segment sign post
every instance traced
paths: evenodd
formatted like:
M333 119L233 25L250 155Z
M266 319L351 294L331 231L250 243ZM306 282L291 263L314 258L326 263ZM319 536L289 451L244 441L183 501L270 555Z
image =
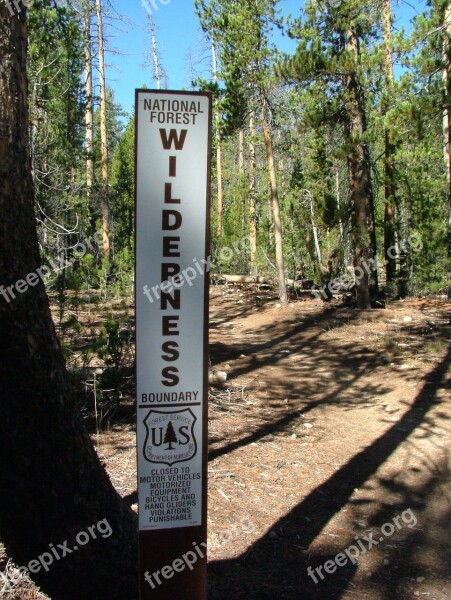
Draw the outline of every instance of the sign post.
M211 106L210 93L136 90L136 272L135 276L137 372L137 448L139 515L139 574L140 600L203 600L207 599L206 580L207 546L207 444L208 354L208 299Z

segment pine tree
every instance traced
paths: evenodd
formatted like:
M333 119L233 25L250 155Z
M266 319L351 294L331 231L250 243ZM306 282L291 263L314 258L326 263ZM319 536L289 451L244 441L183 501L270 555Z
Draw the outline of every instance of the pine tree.
M195 0L195 6L203 28L215 40L221 65L221 77L226 87L229 112L239 118L238 129L243 125L245 113L253 111L259 116L265 145L274 232L274 236L279 297L282 305L288 302L285 276L282 223L280 212L279 189L274 158L272 133L268 100L268 90L272 64L272 51L269 42L271 28L277 22L276 13L277 0L247 0L237 3L232 0ZM251 232L253 227L251 219Z
M58 250L60 245L69 245L66 233L76 225L83 231L87 215L87 202L83 194L84 176L78 172L78 157L83 154L84 128L83 117L84 113L83 94L81 79L84 65L83 52L83 39L76 13L69 7L51 6L43 0L37 0L29 17L29 45L27 57L29 77L30 129L33 175L36 188L37 214L41 227L41 242L47 251Z
M390 129L387 123L385 123L384 139L384 171L385 179L384 194L385 198L384 209L384 257L387 261L386 268L386 277L387 283L391 283L394 279L395 275L396 265L395 259L390 257L390 248L395 247L395 207L396 197L395 180L394 155L395 149ZM393 101L394 85L394 72L392 52L392 37L391 33L392 27L391 0L382 0L382 16L383 26L384 48L385 86L382 110L385 115L387 113L389 102Z
M85 110L86 140L86 183L88 206L92 206L92 197L94 181L94 149L93 145L94 133L94 125L93 121L94 115L94 106L93 89L92 42L91 23L93 11L91 4L91 0L84 0L82 6L83 30L84 37L85 75L85 100L86 106Z
M101 147L101 206L102 220L103 242L103 252L107 265L110 257L110 235L109 202L108 150L108 142L107 119L107 93L105 71L105 62L103 16L102 0L96 0L96 10L98 34L99 75L100 87L100 125Z
M165 434L164 440L163 443L168 444L168 450L173 450L172 444L178 442L178 440L171 421L169 421Z
M326 1L308 2L305 9L305 18L297 22L291 33L298 41L298 47L294 56L284 62L278 71L287 80L307 88L313 97L326 86L325 102L318 106L324 113L322 118L333 120L344 129L345 149L347 158L352 209L352 231L357 305L361 308L371 308L371 298L377 291L377 271L371 267L376 259L376 237L374 211L374 196L369 149L367 141L367 112L365 92L365 47L374 37L375 14L369 4L360 0L345 0L337 4Z

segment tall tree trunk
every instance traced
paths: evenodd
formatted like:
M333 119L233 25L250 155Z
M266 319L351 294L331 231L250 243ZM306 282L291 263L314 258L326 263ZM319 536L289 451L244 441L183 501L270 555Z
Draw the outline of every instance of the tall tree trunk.
M278 281L279 297L282 304L287 304L288 300L284 268L283 245L283 236L276 174L275 167L271 134L267 117L267 102L263 91L260 89L262 127L265 144L267 163L270 181L272 214L274 223L274 230L276 253L276 264Z
M315 223L315 218L313 202L313 194L308 190L306 190L308 196L311 220L312 230L314 238L316 261L317 259L319 273L323 272L322 256L319 242L318 229Z
M335 187L337 207L337 210L339 217L340 243L343 245L345 244L343 226L342 218L341 213L340 188L340 183L339 172L338 167L335 174Z
M356 279L356 298L358 308L371 308L371 296L377 292L377 271L374 267L376 256L376 241L374 217L374 200L372 186L369 150L364 138L366 127L366 117L363 93L356 70L347 75L348 133L348 165L350 176L353 230L354 262L354 267ZM354 57L356 68L359 63L359 40L353 31L349 31L347 38L347 48Z
M74 395L68 384L62 355L50 315L49 305L39 268L40 260L34 213L34 194L29 151L26 68L27 36L25 10L12 17L3 3L0 7L0 212L2 220L0 235L0 332L2 341L0 352L0 535L9 556L20 566L30 565L33 579L55 600L75 600L94 598L101 600L137 600L137 520L113 488L88 436ZM100 533L100 521L111 526L111 536L103 525Z
M244 129L241 127L239 130L239 172L242 177L244 174Z
M217 230L216 234L218 239L223 236L223 197L222 174L222 155L221 146L220 135L217 131L216 136L216 140L217 146L216 151L217 165Z
M451 298L451 2L448 1L444 10L444 30L443 53L443 72L444 94L445 98L443 120L444 154L448 186L447 190L448 202L448 271L447 275L448 281L448 297Z
M220 115L216 106L215 116L216 134L217 182L217 229L216 234L218 239L223 236L223 196L222 173L222 154L220 128ZM217 62L215 45L213 39L211 41L212 60L213 66L213 79L214 83L217 83Z
M257 276L257 219L256 196L256 163L255 140L255 115L252 109L249 119L249 218L250 256L250 270L252 275Z
M88 211L91 205L93 184L94 183L93 132L93 90L92 67L92 49L91 26L91 8L89 0L85 0L83 7L84 39L85 73L85 95L86 99L85 116L86 134L85 132L86 146L86 185L87 189Z
M396 270L396 259L391 258L392 254L388 251L395 246L395 203L396 199L395 176L394 161L393 156L395 148L391 138L391 133L387 124L385 127L385 146L384 150L385 158L385 185L384 192L385 196L384 211L384 260L386 260L386 277L387 283L393 282ZM385 96L383 109L384 115L387 111L389 101L393 98L394 76L393 61L392 57L391 12L391 0L382 0L383 33L384 39L385 86Z
M107 108L104 51L103 17L101 0L96 0L96 8L98 28L99 75L100 85L100 123L101 145L101 173L102 179L101 202L103 241L103 251L104 257L108 263L110 256L110 242L109 235L110 231L109 218L109 199L108 176L108 145L106 116Z

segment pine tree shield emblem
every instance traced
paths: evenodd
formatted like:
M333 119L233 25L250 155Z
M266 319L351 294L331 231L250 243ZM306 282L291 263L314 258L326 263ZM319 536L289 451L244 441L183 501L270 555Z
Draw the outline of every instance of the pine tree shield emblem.
M197 449L197 442L195 437L194 426L197 419L190 409L166 412L152 409L143 421L146 428L146 438L144 444L143 453L146 460L152 463L161 463L171 466L177 463L188 461L196 455Z

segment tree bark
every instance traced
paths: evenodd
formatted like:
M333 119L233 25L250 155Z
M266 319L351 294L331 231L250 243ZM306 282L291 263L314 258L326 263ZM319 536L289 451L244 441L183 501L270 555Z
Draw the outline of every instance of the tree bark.
M241 127L239 130L239 172L241 176L244 176L244 129Z
M32 577L53 600L78 600L82 598L137 600L137 520L115 491L95 452L85 427L73 393L68 384L62 355L51 318L48 301L39 271L40 260L34 213L34 195L29 148L26 67L27 36L25 10L11 19L6 5L0 5L0 280L0 334L3 341L0 352L0 534L9 556L20 566L25 566L51 549L50 543L61 558L65 540L71 553L45 569L41 567ZM76 535L106 519L111 529L111 536L98 536L74 550Z
M445 99L443 117L444 155L447 178L448 216L448 270L447 274L448 282L448 297L451 298L451 2L447 2L444 11L444 29L443 52L443 73L444 95Z
M109 236L110 232L109 217L109 199L108 176L108 143L106 117L107 108L106 99L106 86L104 56L104 45L103 22L102 7L101 0L96 0L96 9L98 28L99 75L100 85L100 123L101 145L101 173L102 179L101 202L103 241L103 254L108 263L110 256L110 241Z
M94 151L93 144L93 90L92 67L92 49L91 26L91 9L89 0L85 0L83 7L84 39L85 71L85 93L86 99L85 116L86 134L85 132L86 146L86 181L88 205L90 208L92 199L92 192L94 180L94 159L93 155Z
M271 202L274 225L274 230L276 253L276 263L279 293L279 297L282 304L287 304L288 300L284 268L283 245L283 236L276 174L274 163L274 158L271 134L267 118L267 103L263 91L260 91L261 103L261 110L262 126L266 152L271 191Z
M220 117L217 109L215 114L216 134L217 182L217 228L216 235L219 240L223 235L223 196L222 173L222 151L221 146L220 123ZM214 83L217 83L217 63L215 43L212 39L211 45L213 68L213 79Z
M374 200L372 186L369 150L364 138L366 130L366 115L363 94L355 69L347 77L347 103L348 123L347 130L349 147L347 160L350 177L353 231L354 261L354 267L356 279L356 293L357 307L365 309L371 308L371 296L377 292L377 272L375 268L376 252L376 241L374 217ZM348 31L347 46L350 53L354 56L356 68L359 62L359 44L357 36L353 31Z
M393 154L395 149L393 144L389 127L385 125L385 146L384 150L385 158L385 180L384 193L385 197L384 210L384 260L386 260L386 280L388 284L394 280L396 269L396 259L391 258L391 252L388 251L395 246L395 203L396 199L395 174ZM394 82L394 74L392 54L391 17L391 5L390 0L382 0L382 13L384 45L385 83L385 96L383 110L384 115L388 110L388 103L392 97Z
M251 111L249 119L249 205L249 224L250 252L250 269L251 275L257 275L257 220L256 197L256 164L255 141L255 118L254 111Z

